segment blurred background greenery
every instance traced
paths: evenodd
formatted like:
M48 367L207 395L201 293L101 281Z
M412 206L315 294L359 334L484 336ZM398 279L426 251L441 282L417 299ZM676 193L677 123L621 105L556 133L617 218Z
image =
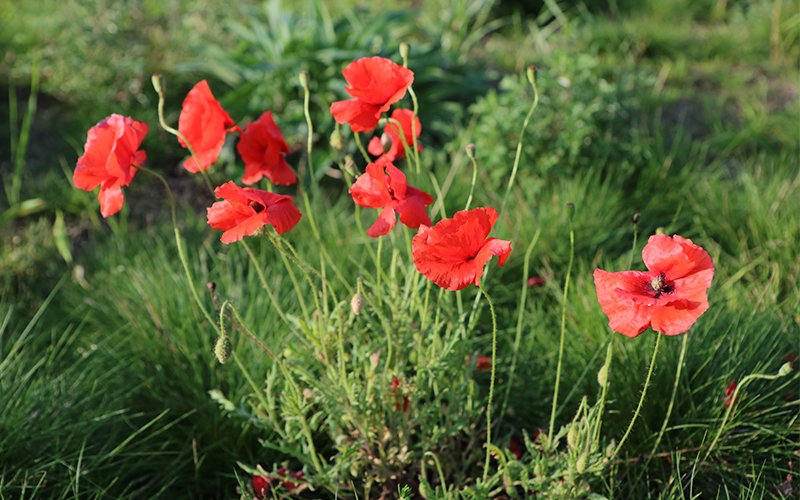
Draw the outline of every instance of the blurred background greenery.
M661 226L706 247L717 265L710 310L694 330L673 422L659 450L668 457L642 466L632 462L607 478L620 498L683 498L690 488L721 498L782 498L791 458L797 452L797 376L780 384L753 386L747 407L733 424L721 456L690 482L687 478L700 447L721 421L722 398L729 382L752 372L776 372L782 356L800 354L800 6L797 0L0 1L0 498L232 498L236 496L237 462L267 464L284 459L258 443L265 436L242 418L227 418L206 391L218 388L237 404L249 392L241 373L221 369L208 354L214 338L191 301L169 235L167 208L159 184L141 175L125 190L127 205L117 217L100 220L96 195L71 187L71 175L88 129L113 112L148 122L151 128L143 146L150 166L166 174L179 201L195 273L201 281L216 280L232 299L247 303L247 319L264 329L278 322L267 312L259 286L239 248L224 248L205 223L204 208L212 202L202 185L179 167L185 151L158 127L151 73L164 73L167 84L166 121L175 124L184 95L201 78L237 121L255 119L268 108L275 116L292 150L290 164L303 160L307 131L297 73L307 69L311 76L314 159L332 224L343 228L344 238L331 243L346 270L347 255L364 247L348 225L353 221L352 205L341 182L329 174L338 157L326 147L333 124L330 102L346 98L341 69L356 57L379 55L397 60L400 41L409 43L423 130L423 165L448 189L444 207L448 215L464 205L471 174L463 148L475 143L480 170L476 204L497 206L503 198L518 138L532 95L523 72L528 65L537 65L540 104L529 127L510 207L496 230L498 236L513 240L516 253L503 270L492 271L491 289L500 308L501 358L510 360L523 250L539 227L541 235L530 267L547 285L530 291L518 369L499 436L546 426L568 245L564 203L576 203L576 285L571 291L566 384L576 395L596 393L590 370L600 368L594 355L612 337L619 357L613 374L613 417L604 431L618 439L637 400L650 340L625 342L610 336L590 282L593 268L621 270L631 250L630 215L641 211L640 242ZM627 448L628 457L650 453L670 389L655 390ZM667 343L655 376L655 387L671 388L678 351L675 343ZM242 176L230 141L213 173L214 181ZM269 366L258 352L242 347L242 358L254 373ZM287 332L271 327L267 343L279 347ZM314 254L313 243L297 243L301 253ZM563 402L567 421L577 397ZM277 286L280 270L267 269ZM476 338L477 347L488 345L486 335Z

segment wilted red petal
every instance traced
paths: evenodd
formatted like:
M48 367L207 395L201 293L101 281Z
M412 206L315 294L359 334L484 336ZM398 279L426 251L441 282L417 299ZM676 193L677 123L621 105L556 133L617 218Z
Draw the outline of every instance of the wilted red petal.
M179 120L179 126L178 130L186 139L192 147L200 164L199 168L197 162L192 158L187 159L183 165L190 172L197 173L201 167L204 171L216 161L223 145L228 128L234 126L235 122L231 118L211 92L207 82L203 80L195 85L184 100ZM179 137L179 143L186 149L186 142Z
M264 498L266 494L270 492L271 486L275 479L272 477L266 477L258 475L254 475L253 478L253 487L257 498Z
M138 171L134 166L142 166L146 158L145 152L138 149L149 128L146 124L128 117L113 114L89 130L84 155L78 159L77 167L73 175L73 183L77 188L89 191L100 185L99 199L101 206L101 213L105 217L115 214L120 210L125 200L120 187L129 185Z

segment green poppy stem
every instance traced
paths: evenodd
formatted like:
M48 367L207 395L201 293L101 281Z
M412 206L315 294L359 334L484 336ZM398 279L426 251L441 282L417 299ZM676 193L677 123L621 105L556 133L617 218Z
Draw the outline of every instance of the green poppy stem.
M496 361L497 339L497 326L495 310L493 303L483 287L479 284L480 290L489 303L492 319L492 352L491 377L489 395L487 406L487 431L486 454L483 477L483 484L487 482L488 477L491 453L491 428L492 402L495 383Z

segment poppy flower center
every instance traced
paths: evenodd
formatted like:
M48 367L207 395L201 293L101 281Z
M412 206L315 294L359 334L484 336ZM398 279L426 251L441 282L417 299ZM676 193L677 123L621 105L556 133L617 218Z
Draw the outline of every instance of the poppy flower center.
M261 212L265 209L264 205L256 201L250 201L249 204L255 211L256 213L260 213Z
M667 293L672 293L674 289L674 284L666 282L665 272L660 272L660 274L654 278L652 280L649 285L650 289L649 291L654 294L654 298L658 299L662 294Z

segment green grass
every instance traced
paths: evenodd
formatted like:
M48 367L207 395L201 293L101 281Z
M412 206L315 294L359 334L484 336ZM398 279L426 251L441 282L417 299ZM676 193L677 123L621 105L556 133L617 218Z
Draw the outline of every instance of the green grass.
M565 203L575 202L576 259L568 298L566 351L556 426L570 422L582 396L597 398L596 378L608 341L615 345L603 436L619 440L637 403L654 342L652 331L630 340L610 331L596 299L591 274L594 269L623 270L631 256L633 212L643 213L632 268L643 269L640 250L657 228L692 239L710 252L716 268L709 309L688 333L687 353L670 420L652 460L635 460L651 453L669 403L683 337L664 337L644 409L613 471L598 479L595 492L614 498L781 498L775 489L787 476L798 437L798 375L747 384L708 461L702 461L723 420L725 387L753 373L775 374L785 355L798 353L800 194L795 4L784 2L778 60L769 61L770 4L733 1L722 17L675 2L665 13L655 5L610 17L591 15L577 7L567 11L560 30L520 18L508 20L503 31L463 52L504 72L539 65L540 105L526 134L520 168L507 210L492 236L512 240L514 251L504 268L490 267L485 284L497 307L499 331L499 396L511 382L508 412L494 434L499 442L548 425L569 243ZM20 200L39 197L65 212L73 265L65 264L54 235L55 211L42 218L15 216L3 227L0 333L0 498L233 498L238 476L250 479L236 463L297 466L298 461L261 445L277 441L253 410L253 389L234 364L219 365L210 353L216 335L193 302L176 253L159 185L141 174L126 192L126 209L106 223L98 221L96 196L72 189L57 157L50 157L43 172L24 173ZM473 141L480 170L473 206L501 205L521 124L532 98L523 76L512 75L469 107L444 118L448 104L436 112L435 134L423 135L423 164L441 185L453 165L454 180L442 207L449 216L464 206L472 172L462 146ZM298 345L298 338L278 317L241 245L221 245L218 232L205 225L202 185L177 176L170 180L175 190L184 190L181 217L191 267L207 308L214 309L204 283L216 281L219 300L230 299L275 353ZM339 300L349 300L359 275L371 284L374 266L342 181L323 177L320 199L311 199L327 252L328 279ZM282 261L265 239L251 241L281 308L297 318L304 315ZM545 286L528 289L516 373L508 379L517 319L525 248L539 230L528 274L546 277ZM272 363L258 348L237 335L234 349L256 384L262 384ZM287 237L308 262L319 268L320 253L301 199L296 199L305 218ZM468 346L482 356L490 350L491 319L483 301ZM458 324L455 295L446 294L442 307L448 322ZM233 411L222 410L207 392L218 389L233 405ZM76 110L94 100L80 97L91 89L74 82ZM478 401L487 396L488 376L475 373ZM28 151L33 151L46 121L36 118ZM411 175L411 184L433 193L430 178ZM476 290L462 292L463 308L471 309ZM386 241L381 260L388 271L393 252ZM374 210L360 210L363 224L373 223ZM96 116L71 136L78 143ZM298 284L307 304L314 303L305 283ZM399 259L405 254L404 239L398 233ZM41 87L52 94L57 75ZM297 116L285 124L301 130ZM318 129L320 145L330 130ZM667 29L665 15L680 29ZM365 341L380 347L380 335ZM171 162L155 166L170 173ZM315 105L324 111L328 96Z

